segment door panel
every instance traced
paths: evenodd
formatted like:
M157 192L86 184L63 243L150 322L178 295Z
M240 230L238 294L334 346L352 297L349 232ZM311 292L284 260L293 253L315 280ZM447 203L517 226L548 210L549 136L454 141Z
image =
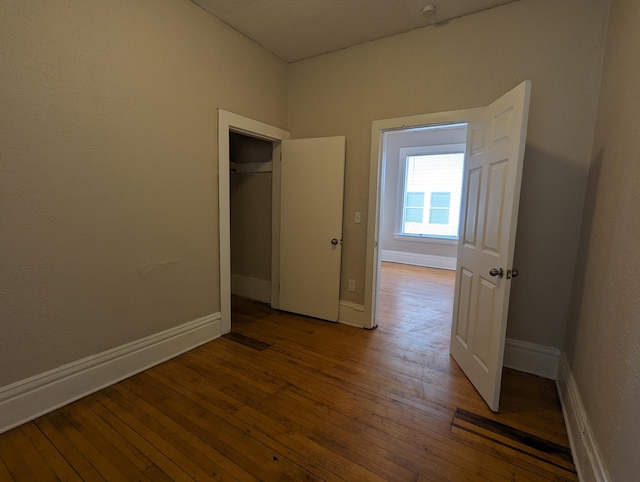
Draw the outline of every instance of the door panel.
M479 281L477 321L475 325L473 344L475 355L484 371L488 372L487 366L491 364L491 336L492 332L495 328L494 307L496 299L497 288L495 283L480 275Z
M463 242L469 247L474 247L476 244L476 234L479 205L479 198L482 173L481 169L476 169L468 171L468 179L465 208L466 216L466 220L463 225L464 229Z
M492 164L489 168L489 174L487 194L487 202L484 229L484 236L483 251L497 254L500 252L500 243L502 230L504 197L505 192L508 167L508 160L504 160Z
M508 269L512 269L525 142L531 85L528 80L479 112L469 123L463 190L464 208L461 215L462 241L459 245L457 263L457 288L455 293L451 342L451 354L492 410L498 411L511 279L490 275L491 269L501 269L505 277Z
M340 137L286 140L282 144L281 180L280 279L279 307L283 310L332 321L338 321L341 255L345 151L345 137Z
M482 152L484 145L484 126L480 125L476 125L472 126L469 126L469 139L468 144L470 147L470 154L472 157L478 155Z
M471 297L473 278L473 273L463 268L459 277L458 290L460 298L459 310L457 319L456 332L458 340L461 343L466 347L468 343L468 332L471 303Z

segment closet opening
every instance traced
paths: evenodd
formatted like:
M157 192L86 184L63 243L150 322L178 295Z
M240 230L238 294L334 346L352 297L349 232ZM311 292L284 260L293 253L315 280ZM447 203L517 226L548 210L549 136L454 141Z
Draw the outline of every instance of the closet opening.
M231 131L229 135L229 186L231 294L272 305L272 283L274 271L273 249L274 227L274 173L273 164L274 142Z

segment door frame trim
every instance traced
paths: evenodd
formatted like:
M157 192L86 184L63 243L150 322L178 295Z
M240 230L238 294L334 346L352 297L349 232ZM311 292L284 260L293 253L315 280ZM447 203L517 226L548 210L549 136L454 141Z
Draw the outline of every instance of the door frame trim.
M279 197L279 180L276 171L280 167L279 160L280 142L291 137L289 132L274 126L218 108L218 188L219 254L221 334L229 333L231 329L231 272L230 219L229 132L236 132L257 138L274 142L273 182L272 195L272 236L279 236L279 229L273 229L274 224L279 226ZM279 275L277 268L279 256L279 239L272 239L272 306L274 302L274 291L277 297L277 282Z
M382 176L384 172L385 162L383 146L383 134L388 131L400 130L427 126L460 123L467 123L480 108L472 108L445 112L424 114L372 121L371 136L368 208L365 265L365 293L364 316L364 328L372 329L377 326L376 312L378 285L378 274L380 267L380 251L379 240L382 193Z

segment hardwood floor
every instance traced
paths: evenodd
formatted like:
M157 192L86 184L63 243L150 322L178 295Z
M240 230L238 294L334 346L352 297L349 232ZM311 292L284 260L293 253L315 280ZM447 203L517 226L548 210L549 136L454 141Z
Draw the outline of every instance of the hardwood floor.
M0 480L268 480L430 481L577 480L554 382L505 369L500 413L492 415L448 353L453 284L452 272L384 263L382 274L379 328L369 331L279 312L259 303L234 298L233 333L10 431L0 436Z

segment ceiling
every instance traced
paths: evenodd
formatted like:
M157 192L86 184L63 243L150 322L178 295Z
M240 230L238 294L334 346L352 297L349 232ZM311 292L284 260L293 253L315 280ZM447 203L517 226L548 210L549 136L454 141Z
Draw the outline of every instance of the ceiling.
M433 24L440 23L508 3L515 0L295 0L191 0L196 4L286 61L291 62L311 57ZM429 4L435 5L435 11L427 15L422 14L423 8Z

